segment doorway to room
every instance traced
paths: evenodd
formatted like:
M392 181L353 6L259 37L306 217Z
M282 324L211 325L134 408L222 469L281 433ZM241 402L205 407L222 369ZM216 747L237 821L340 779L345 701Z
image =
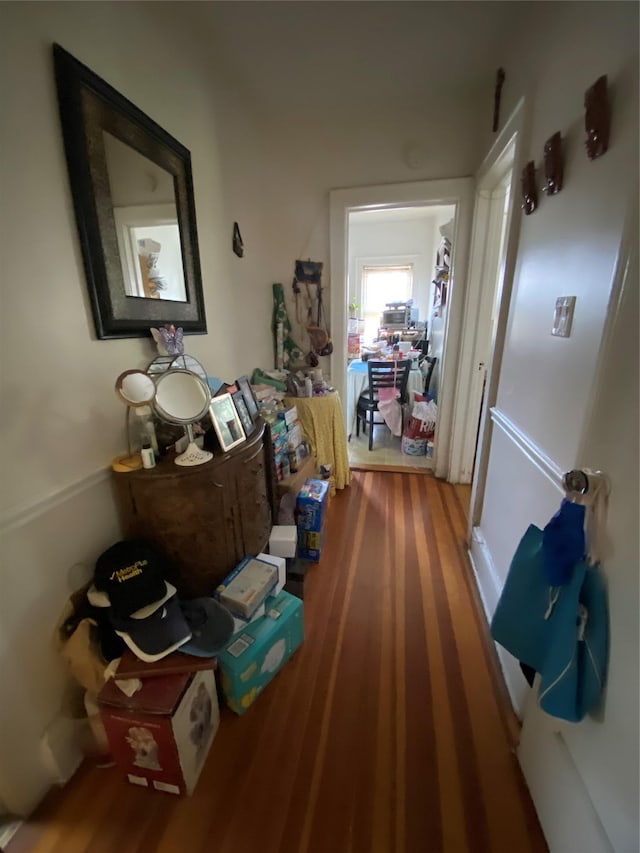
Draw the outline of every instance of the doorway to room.
M436 205L432 204L351 211L348 217L348 260L347 283L348 298L346 394L345 403L350 440L348 445L350 462L353 467L399 467L424 471L432 469L440 373L447 309L448 270L456 209L454 205ZM367 358L392 358L394 345L399 350L398 357L411 363L407 385L404 427L410 433L409 418L416 395L427 392L431 399L430 414L434 419L424 422L421 430L409 435L394 434L378 412L375 416L376 426L364 435L362 419L357 423L358 400L369 384Z
M342 398L347 435L356 436L355 411L359 394L349 390L349 368L354 359L349 360L349 303L364 304L353 286L358 282L362 288L364 267L412 265L412 289L419 304L408 305L400 299L392 299L409 311L406 334L414 336L398 343L410 348L423 330L410 327L412 321L427 324L428 349L441 348L430 388L437 393L437 422L433 452L429 465L438 477L447 477L449 464L449 444L457 365L473 195L473 179L463 178L331 191L331 324L334 347L331 364L331 377ZM430 248L426 252L424 239L419 252L398 246L382 249L378 240L372 249L355 254L353 246L356 225L378 219L379 231L390 231L387 218L409 216L417 220L428 214L433 218L438 207L443 217L430 241ZM443 238L438 229L452 221L447 258L447 275L438 275L440 242ZM423 254L423 273L416 275L415 254ZM360 467L374 467L372 452L367 448L365 462ZM379 427L380 434L390 435L386 427ZM408 457L409 467L416 468L415 460ZM417 281L422 281L422 291L416 291ZM404 323L392 332L405 331ZM368 377L365 373L359 383L366 384ZM396 436L397 446L401 448L401 438ZM417 320L409 313L417 310Z

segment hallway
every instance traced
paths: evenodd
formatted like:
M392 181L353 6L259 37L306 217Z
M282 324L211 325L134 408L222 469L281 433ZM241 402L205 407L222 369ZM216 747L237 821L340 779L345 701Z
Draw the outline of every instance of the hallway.
M499 683L463 547L465 521L458 490L434 477L354 471L352 485L332 499L323 561L310 570L305 589L306 642L251 709L240 719L224 708L220 727L194 796L182 799L133 787L120 779L115 769L84 768L63 791L55 792L9 846L7 853L77 853L207 851L218 853L366 853L427 853L462 851L477 853L542 853L546 847L512 748L515 724Z

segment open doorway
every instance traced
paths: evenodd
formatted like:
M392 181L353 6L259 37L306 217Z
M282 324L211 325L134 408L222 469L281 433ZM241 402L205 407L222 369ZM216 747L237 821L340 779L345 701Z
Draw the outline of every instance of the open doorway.
M431 412L436 414L448 303L449 271L456 206L431 204L351 211L348 216L348 260L347 279L348 301L346 394L344 404L346 409L350 464L360 467L405 467L427 470L432 469L435 444L435 421L411 439L395 434L378 413L374 419L378 424L364 434L362 419L357 423L358 399L368 386L368 359L393 358L395 347L399 359L411 362L407 383L405 415L411 412L416 394L427 395L432 403Z
M445 301L446 309L441 319L441 336L442 350L437 379L438 386L437 424L431 465L437 476L447 477L449 465L449 445L465 284L468 246L473 198L473 179L464 178L338 190L331 191L331 324L334 349L331 361L331 378L342 399L347 434L352 434L354 425L349 409L347 389L349 307L353 294L354 273L350 271L350 217L354 214L375 212L383 217L388 210L427 207L450 207L455 211ZM437 248L429 260L429 283L436 279ZM425 302L433 309L433 294L430 290ZM395 250L396 260L403 252Z

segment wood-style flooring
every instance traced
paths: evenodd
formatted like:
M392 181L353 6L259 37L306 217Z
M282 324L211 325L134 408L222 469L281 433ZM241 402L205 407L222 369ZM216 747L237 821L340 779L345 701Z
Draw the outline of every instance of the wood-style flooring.
M465 517L456 489L430 476L354 471L352 485L331 500L325 549L320 563L309 571L305 589L306 642L242 718L223 708L221 724L194 795L185 799L137 788L122 780L117 770L85 766L64 789L51 795L10 844L7 853L175 853L430 853L462 851L477 853L541 853L547 849L513 751L511 714L497 675L495 660L464 551Z

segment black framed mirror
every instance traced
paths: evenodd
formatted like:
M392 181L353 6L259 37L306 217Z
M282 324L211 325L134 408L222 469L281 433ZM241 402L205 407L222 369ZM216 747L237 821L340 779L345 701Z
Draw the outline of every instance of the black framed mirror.
M58 45L53 46L55 73L65 150L78 229L97 337L101 339L148 336L149 328L171 323L182 327L186 333L207 333L199 258L190 151L102 79Z

